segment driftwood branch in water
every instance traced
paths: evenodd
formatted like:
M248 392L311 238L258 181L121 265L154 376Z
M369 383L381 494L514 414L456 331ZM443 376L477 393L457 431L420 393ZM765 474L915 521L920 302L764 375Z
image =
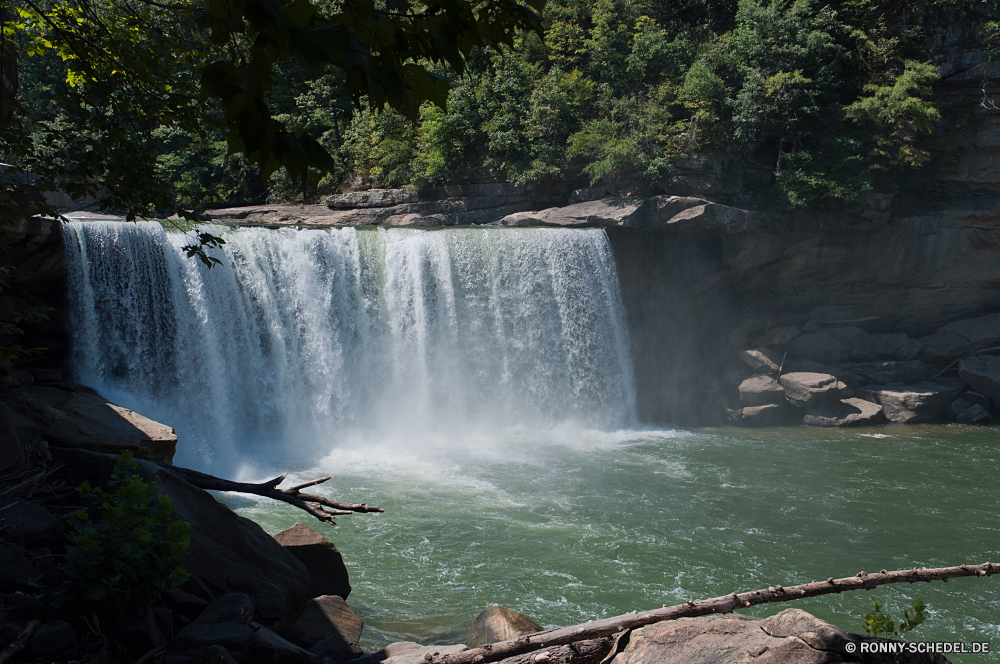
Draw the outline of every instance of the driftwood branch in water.
M284 489L277 488L288 475L283 475L262 483L242 483L224 479L189 469L160 462L157 465L179 476L191 484L201 489L245 493L263 496L288 503L307 512L323 522L335 525L332 517L359 513L384 512L383 508L362 503L355 504L343 503L331 500L322 496L302 493L301 489L328 481L330 476L313 480Z
M433 657L427 664L480 664L484 662L494 662L531 652L586 640L597 639L658 622L717 613L729 613L736 609L773 602L779 602L853 590L871 589L884 584L907 582L911 583L970 576L989 576L1000 573L1000 564L985 563L980 565L964 565L946 568L918 569L873 573L859 572L856 576L809 583L786 588L779 586L742 593L735 593L719 597L641 612L637 612L565 627L557 628L457 653Z

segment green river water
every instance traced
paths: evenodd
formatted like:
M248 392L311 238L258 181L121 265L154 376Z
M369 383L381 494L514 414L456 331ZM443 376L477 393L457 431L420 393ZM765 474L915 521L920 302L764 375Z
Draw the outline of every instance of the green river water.
M318 490L337 499L382 505L385 514L340 517L338 527L326 527L287 505L230 494L219 498L272 533L302 520L331 539L344 554L354 588L348 602L365 623L362 646L370 650L399 639L431 643L466 642L469 622L490 603L524 612L545 626L561 625L778 584L787 585L884 569L1000 561L1000 463L997 427L925 426L832 430L810 428L667 430L598 432L569 429L494 432L488 435L399 441L358 440L342 446L311 468L295 468L294 480L331 474L335 478ZM895 617L917 596L929 606L928 621L908 636L908 640L991 641L991 651L1000 651L1000 579L992 576L915 585L904 584L747 609L750 615L770 615L789 607L802 608L849 631L863 632L862 618L875 595ZM1000 656L952 655L953 662L1000 661Z

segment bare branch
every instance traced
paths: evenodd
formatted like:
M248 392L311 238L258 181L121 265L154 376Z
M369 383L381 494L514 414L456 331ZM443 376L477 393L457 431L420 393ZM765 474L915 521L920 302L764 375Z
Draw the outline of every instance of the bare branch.
M206 490L225 491L258 495L285 502L310 514L322 522L332 525L336 525L332 517L348 515L356 513L385 512L382 508L365 504L351 504L334 501L321 496L300 493L300 488L316 485L327 481L333 477L326 477L304 483L285 489L277 489L278 485L287 478L286 474L262 483L241 483L217 477L189 469L160 462L158 466L179 476L193 485Z
M689 601L683 604L642 612L637 612L591 622L553 629L457 653L429 658L427 664L478 664L497 661L545 648L551 648L581 641L606 637L616 633L663 621L719 613L729 613L734 610L772 602L779 602L853 590L871 589L883 584L939 580L946 581L951 578L1000 574L1000 565L987 562L980 565L964 565L946 568L904 570L869 574L863 571L852 577L815 582L784 588L780 585L744 593L736 593L700 601Z

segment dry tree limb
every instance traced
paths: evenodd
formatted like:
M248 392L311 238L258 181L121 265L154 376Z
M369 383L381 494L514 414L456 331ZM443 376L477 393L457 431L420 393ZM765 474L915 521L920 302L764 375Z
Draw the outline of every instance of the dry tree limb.
M51 468L38 473L0 492L0 497L4 497L12 495L30 485L40 482L44 479L62 468L66 464L57 464Z
M546 649L539 652L531 652L518 655L505 659L503 664L601 664L612 652L615 641L611 636L602 638L586 640Z
M951 578L1000 574L1000 564L987 563L979 565L966 565L944 568L904 570L869 574L863 571L852 577L815 582L784 588L780 585L743 593L735 593L719 597L641 612L636 612L581 624L557 628L457 653L435 657L427 664L478 664L497 661L534 651L607 636L620 632L667 620L719 613L729 613L736 609L773 602L779 602L853 590L871 589L883 584L939 580L946 581Z
M191 484L201 489L254 494L286 502L309 513L324 523L335 525L332 517L360 513L385 512L383 508L362 503L355 504L343 503L316 495L301 493L301 489L328 481L330 476L313 480L284 489L277 488L288 475L283 475L258 484L236 482L220 478L197 471L160 462L158 466L179 476Z
M12 643L0 653L0 664L4 664L24 646L40 624L40 620L33 620L28 622Z

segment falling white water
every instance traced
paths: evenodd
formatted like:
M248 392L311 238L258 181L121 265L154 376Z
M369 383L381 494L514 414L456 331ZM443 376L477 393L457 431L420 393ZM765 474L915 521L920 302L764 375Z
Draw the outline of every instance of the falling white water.
M308 460L349 441L444 439L510 428L544 428L569 424L594 429L613 429L635 423L635 401L628 339L612 251L601 230L484 229L435 231L391 230L239 230L227 233L221 267L209 270L181 250L188 239L152 223L74 222L64 227L69 270L75 378L99 389L109 397L176 428L181 441L178 459L196 467L235 467L250 459Z

